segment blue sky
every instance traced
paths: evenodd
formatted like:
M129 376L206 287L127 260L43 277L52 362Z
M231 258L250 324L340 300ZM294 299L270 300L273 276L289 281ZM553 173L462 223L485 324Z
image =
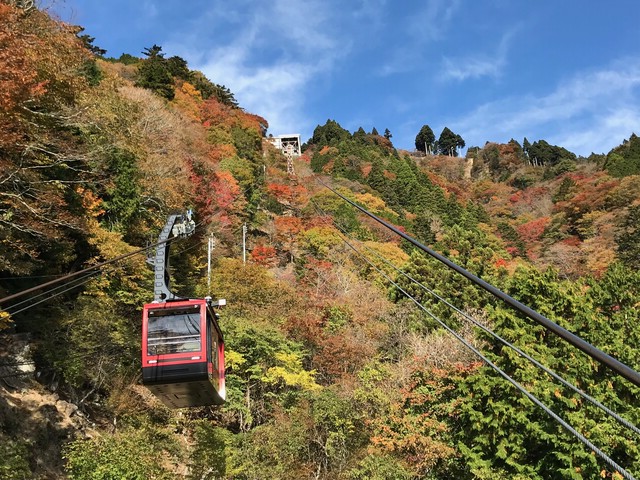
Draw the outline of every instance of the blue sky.
M316 126L331 118L352 132L362 126L366 131L390 129L396 148L413 149L415 137L423 124L430 125L437 137L445 126L462 136L468 146L482 146L486 141L545 140L581 155L606 153L633 133L640 134L640 3L636 0L355 0L190 0L52 0L49 8L65 21L81 25L110 56L119 57L121 53L139 54L154 43L162 46L167 56L178 55L187 60L191 68L203 71L212 81L229 87L242 107L269 120L271 134L300 133L306 142Z

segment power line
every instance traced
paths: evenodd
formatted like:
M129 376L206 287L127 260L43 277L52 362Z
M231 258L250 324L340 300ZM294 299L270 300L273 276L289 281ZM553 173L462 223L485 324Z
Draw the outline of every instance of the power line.
M95 272L90 275L83 277L78 282L73 285L54 294L49 295L42 299L21 309L14 312L9 312L13 315L16 315L38 305L48 301L53 298L68 292L90 281L93 277L97 276L101 272ZM72 282L69 283L57 288L61 288L68 285Z
M319 180L320 184L363 213L384 226L439 261L509 305L540 324L603 365L609 368L635 385L640 387L640 373L595 347L576 335L565 329L534 310L511 297L494 286L474 275L438 253L424 245L392 225L362 207Z
M0 281L15 280L30 279L43 278L47 278L60 277L64 275L38 275L36 276L16 276L4 277L0 277Z
M489 366L501 376L515 387L536 405L544 410L548 415L562 426L570 433L612 467L616 471L629 480L636 480L635 478L600 449L553 411L546 405L514 379L496 365L454 330L407 292L401 287L383 271L375 265L365 256L360 253L346 238L342 237L343 241L372 267L382 275L401 292L421 309L437 322L466 347L478 356Z
M510 348L561 383L566 387L572 390L590 403L606 413L628 429L639 435L640 435L640 430L636 425L625 419L602 403L556 373L490 329L483 325L474 318L456 307L451 303L398 267L374 250L363 244L362 246L386 264L447 306L452 309L466 320L482 330ZM344 236L350 237L343 227L334 221L333 223ZM315 208L320 212L325 214L327 213L323 211L314 203Z
M105 273L104 267L94 272L90 272L79 279L74 279L62 285L58 286L22 301L12 305L5 310L12 315L18 314L47 301L55 297L74 289L87 283L93 278ZM198 245L192 245L194 246L187 247L176 253L181 254L194 249L198 247ZM16 311L10 311L11 309L28 303L28 306ZM47 297L37 302L33 303L31 302L36 298L47 295ZM52 293L55 291L61 289L65 289L57 293ZM78 282L73 285L70 285L74 282Z

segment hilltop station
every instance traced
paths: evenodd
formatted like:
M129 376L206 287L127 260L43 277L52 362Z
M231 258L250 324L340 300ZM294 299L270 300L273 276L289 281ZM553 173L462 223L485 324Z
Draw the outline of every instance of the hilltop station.
M273 136L269 135L268 139L275 147L283 152L286 156L296 157L301 155L301 147L300 134L285 134L283 135Z

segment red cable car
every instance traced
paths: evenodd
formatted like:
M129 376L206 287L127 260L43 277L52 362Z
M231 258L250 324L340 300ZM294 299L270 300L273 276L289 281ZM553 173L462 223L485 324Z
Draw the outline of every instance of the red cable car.
M190 212L185 215L171 215L159 237L155 257L147 260L155 267L154 302L143 306L142 331L142 383L167 406L177 408L224 404L225 398L224 337L217 323L217 315L213 308L227 304L223 299L213 303L210 297L203 299L180 299L169 290L169 236L182 237L189 235L196 229Z
M209 299L198 299L145 304L143 311L142 336L142 372L143 384L167 406L176 408L223 404L225 400L225 385L224 346L223 337L216 320L216 314Z

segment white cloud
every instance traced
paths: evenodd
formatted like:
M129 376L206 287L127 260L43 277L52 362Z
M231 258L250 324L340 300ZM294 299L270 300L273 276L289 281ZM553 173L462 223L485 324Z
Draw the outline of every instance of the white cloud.
M357 8L353 8L351 12L354 18L363 21L369 22L376 27L379 27L385 24L387 18L385 14L385 9L389 3L387 0L359 0L360 4Z
M250 8L239 6L245 14L243 18L238 18L239 12L230 12L230 16L236 19L230 29L229 18L219 17L219 7L203 13L204 22L192 26L195 30L188 36L175 36L173 44L169 45L171 50L181 52L193 68L200 70L214 82L226 85L232 91L243 108L266 118L270 124L270 132L275 134L297 132L308 135L313 127L305 117L303 107L309 86L316 78L329 76L335 64L348 53L351 47L347 37L349 32L340 32L340 10L325 2L318 0L306 2L303 9L296 0L277 0L269 3L256 3ZM215 32L216 48L203 52L202 45L210 41L211 31ZM222 38L226 40L223 44L219 43Z
M149 0L145 0L141 6L141 14L147 19L152 19L157 17L159 12L157 7L153 1Z
M468 78L477 78L486 76L497 77L501 72L504 66L504 62L498 60L486 58L470 58L454 60L446 58L443 61L443 67L441 73L443 79L451 78L462 81Z
M591 153L607 153L612 148L622 143L623 139L628 139L631 133L640 133L640 113L638 109L622 109L614 111L602 112L601 116L597 117L591 125L581 130L562 130L556 135L550 137L551 143L563 146L571 151L587 156Z
M426 59L429 51L429 45L444 38L452 23L454 17L460 6L460 0L430 0L422 8L412 13L404 25L400 24L395 27L398 36L406 36L406 40L402 42L387 54L387 60L378 69L377 74L383 76L405 73L424 69L428 63Z
M506 141L512 137L520 140L526 136L530 141L544 139L583 155L606 152L634 132L640 132L640 57L617 63L606 69L580 73L559 85L553 92L543 96L515 96L480 106L464 118L450 123L456 132L460 133L469 145L480 145L487 141Z
M454 15L458 11L460 4L460 0L431 0L420 10L414 13L410 22L408 28L415 40L422 43L440 39L444 36L444 32L448 29L453 20Z
M514 28L504 33L494 54L478 54L471 56L456 58L445 57L443 60L443 65L441 69L441 79L445 80L450 78L461 81L471 78L472 79L489 76L496 78L500 76L507 65L507 58L511 42L518 28Z
M386 76L405 73L413 71L421 67L423 62L422 59L422 55L418 49L408 49L404 48L397 50L391 54L389 59L388 59L378 68L376 73L381 76Z

